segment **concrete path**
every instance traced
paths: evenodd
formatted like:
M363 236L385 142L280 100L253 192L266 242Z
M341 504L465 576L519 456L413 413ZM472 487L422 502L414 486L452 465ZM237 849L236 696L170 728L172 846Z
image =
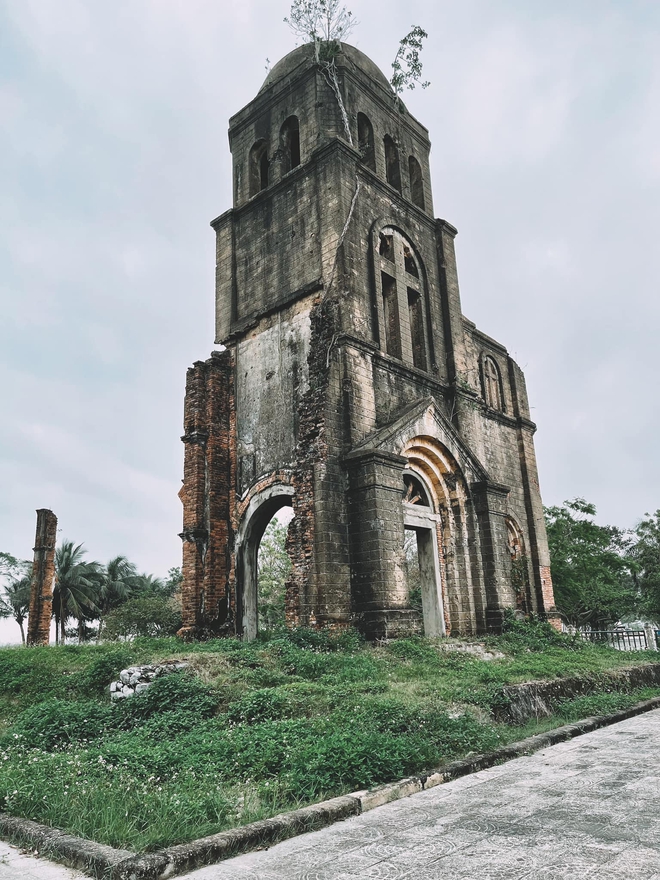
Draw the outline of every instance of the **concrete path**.
M186 874L186 880L400 880L583 880L660 880L660 709L550 748L410 797L314 833L297 837L264 851L239 857ZM21 853L0 842L0 880L78 880L85 875Z
M25 851L4 842L0 840L0 880L77 880L86 876L79 872L68 869L42 858L36 858L25 853Z
M264 851L242 856L186 874L186 880L389 880L565 880L660 880L660 709L573 740L410 797L314 833L295 838Z

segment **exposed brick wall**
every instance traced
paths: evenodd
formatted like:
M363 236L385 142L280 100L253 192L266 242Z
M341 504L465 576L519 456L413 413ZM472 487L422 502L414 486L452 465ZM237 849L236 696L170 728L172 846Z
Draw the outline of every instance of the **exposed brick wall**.
M308 389L300 401L298 412L299 423L297 453L293 473L294 496L293 503L295 516L288 529L286 548L292 562L292 571L287 583L286 602L286 620L290 626L317 626L317 606L315 591L317 581L315 568L316 514L315 499L318 479L322 477L322 467L327 457L326 428L326 395L329 372L329 353L336 325L337 310L334 301L328 298L319 298L311 311L311 342L308 363Z
M230 515L234 504L236 463L233 355L230 349L213 355L207 362L198 362L188 371L184 412L184 480L179 496L183 504L183 568L182 605L183 625L180 635L184 637L198 637L235 631L235 597L230 588L233 538Z
M37 513L37 522L32 573L27 635L27 645L49 645L49 640L52 612L52 599L55 576L55 552L57 532L57 518L53 512L47 509L39 509Z

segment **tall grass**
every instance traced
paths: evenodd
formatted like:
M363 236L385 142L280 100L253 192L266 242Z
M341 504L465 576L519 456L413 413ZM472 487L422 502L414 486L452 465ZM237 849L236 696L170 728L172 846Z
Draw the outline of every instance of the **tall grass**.
M185 841L330 796L396 779L465 754L487 750L521 735L521 730L493 723L489 714L506 684L529 679L581 674L597 675L609 668L657 658L657 654L625 654L561 637L542 625L515 625L504 636L486 639L486 649L504 654L496 660L452 648L452 641L402 640L380 647L364 645L354 632L338 636L301 630L246 644L230 639L184 646L174 639L140 640L124 645L0 650L0 809L115 846L141 851ZM189 672L160 679L144 694L111 706L104 688L127 665L184 656L189 660ZM640 697L636 694L600 694L557 707L558 724L578 714L621 707Z

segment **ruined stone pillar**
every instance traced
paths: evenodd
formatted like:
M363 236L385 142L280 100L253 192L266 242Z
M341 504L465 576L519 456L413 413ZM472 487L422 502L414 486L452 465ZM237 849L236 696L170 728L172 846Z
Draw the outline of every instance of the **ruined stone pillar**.
M235 632L234 597L230 595L230 578L232 562L231 544L233 540L231 524L232 487L235 482L235 417L233 405L233 363L231 351L215 352L208 361L195 363L187 374L183 441L185 445L184 480L179 496L183 505L183 515L182 610L183 626L179 633L182 638L196 638Z
M410 634L414 627L415 613L409 609L407 583L404 562L403 469L408 463L405 457L375 449L360 449L346 456L350 485L349 505L353 571L354 606L359 626L369 638L386 638Z
M505 518L507 498L509 494L509 487L492 482L485 481L472 484L472 491L475 509L480 526L482 561L486 598L486 622L487 630L497 632L501 630L505 608L515 608L515 599L511 588L510 565Z
M55 550L57 530L57 517L49 509L41 509L37 511L37 523L35 540L27 637L27 646L49 645L50 628L52 613L52 600L55 575Z

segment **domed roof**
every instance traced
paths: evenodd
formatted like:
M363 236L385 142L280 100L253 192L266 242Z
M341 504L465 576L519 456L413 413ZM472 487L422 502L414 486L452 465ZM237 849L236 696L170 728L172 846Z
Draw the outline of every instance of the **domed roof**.
M278 80L292 73L295 68L307 61L314 63L314 43L307 43L293 50L276 63L267 76L260 90L262 92ZM354 65L362 70L366 75L388 91L393 89L384 74L370 58L358 49L346 43L340 43L342 53L336 57L339 65L350 66Z

